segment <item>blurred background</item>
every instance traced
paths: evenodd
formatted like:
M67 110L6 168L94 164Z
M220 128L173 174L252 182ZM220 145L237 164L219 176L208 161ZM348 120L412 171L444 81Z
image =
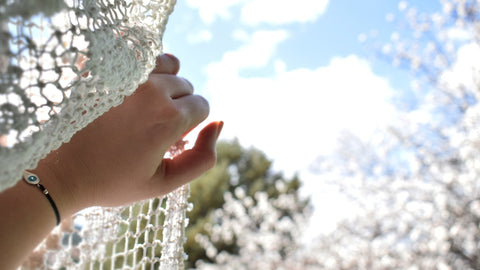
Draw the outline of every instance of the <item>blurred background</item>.
M218 165L191 185L191 198L195 208L188 214L190 221L186 251L189 256L189 267L203 269L480 269L480 202L479 191L480 161L480 111L478 107L480 75L480 2L473 0L392 1L305 0L291 1L257 0L180 0L168 22L163 51L176 55L181 61L180 75L189 79L199 93L209 100L211 108L210 120L223 120L225 125L218 148Z

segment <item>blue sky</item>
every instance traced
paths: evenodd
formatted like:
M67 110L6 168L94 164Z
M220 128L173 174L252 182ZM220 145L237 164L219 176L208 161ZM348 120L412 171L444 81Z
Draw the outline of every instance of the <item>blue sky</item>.
M370 47L389 41L393 32L398 30L401 9L410 9L410 3L402 1L364 0L360 1L342 0L304 0L290 1L268 0L187 0L178 2L174 12L169 20L164 38L165 51L175 54L181 61L181 70L179 75L188 78L195 86L196 92L205 96L211 104L211 120L225 120L223 139L237 138L246 146L252 145L264 151L274 162L275 169L282 170L287 174L297 172L311 191L318 211L329 211L320 207L322 201L335 199L308 169L318 155L325 154L333 149L339 132L346 129L356 134L361 138L368 139L374 131L387 125L393 121L397 108L391 103L402 93L407 93L410 86L408 72L398 70L388 63L373 59L377 52ZM418 1L413 4L421 11L430 12L440 9L439 1Z
M399 18L399 1L366 0L358 1L338 0L334 1L314 0L298 2L315 2L326 3L324 9L318 11L314 18L306 22L301 21L251 24L242 20L242 10L250 1L225 1L239 3L225 8L228 12L225 19L220 15L214 16L210 19L202 19L201 13L203 9L208 10L211 5L228 6L220 1L203 1L203 7L197 7L202 1L188 1L178 1L174 12L170 18L164 40L167 46L166 50L175 54L182 59L182 74L186 76L193 82L200 86L205 82L205 75L203 70L205 65L215 60L219 60L225 52L241 45L241 42L232 38L232 32L240 30L250 33L260 30L268 30L283 29L289 32L289 37L279 45L277 52L291 69L298 68L314 68L327 65L334 56L344 56L353 54L365 57L371 56L374 52L365 48L365 44L359 43L359 36L364 34L368 37L377 36L379 40L387 40L395 29L396 24L387 22L386 18L389 13ZM431 11L438 10L440 4L436 1L422 1L413 4L421 11ZM264 69L253 70L250 74L269 73ZM374 71L386 75L391 76L381 71L386 67L382 66ZM267 13L275 13L275 5L269 10L261 11ZM275 3L275 1L256 0L259 2L270 2ZM201 38L202 33L210 37ZM292 1L277 1L288 3Z

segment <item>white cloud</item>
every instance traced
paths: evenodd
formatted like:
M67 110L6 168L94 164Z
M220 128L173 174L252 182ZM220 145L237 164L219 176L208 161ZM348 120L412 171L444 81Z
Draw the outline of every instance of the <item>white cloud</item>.
M221 135L222 139L238 138L244 146L252 145L262 150L274 160L274 169L283 171L289 176L296 172L300 172L300 176L304 183L302 194L311 196L315 211L306 236L311 237L321 232L328 232L334 229L337 221L353 211L347 200L339 193L308 172L308 168L318 155L327 153L333 149L340 131L347 129L364 139L370 136L376 129L389 123L393 117L394 110L387 102L393 92L386 80L374 74L367 61L354 55L334 58L328 66L311 69L302 68L290 70L284 61L275 58L275 54L269 53L261 61L251 56L246 49L226 53L221 62L209 65L207 88L209 92L211 108L210 119L226 121ZM266 77L240 77L238 69L250 66L259 66L260 61L263 65L271 65L276 74ZM248 60L259 61L251 65L244 63L239 65L235 62ZM339 207L334 211L328 207L332 202ZM246 48L255 48L258 44L253 42ZM264 55L265 51L258 53ZM327 215L329 220L325 221Z
M480 46L475 43L470 43L459 48L457 55L457 60L454 64L451 69L447 71L442 74L441 78L443 82L453 89L459 86L473 87L473 85L478 82L473 81L474 75L478 73L479 71L478 63L480 62Z
M249 42L241 48L235 51L230 51L225 53L221 62L211 64L207 67L207 71L214 77L220 77L225 79L233 76L234 77L238 76L238 72L240 69L251 68L257 68L266 66L274 53L277 45L288 37L288 33L283 30L276 30L274 31L257 31L250 37L242 37ZM214 81L210 81L210 83L215 83Z
M210 41L212 38L212 34L210 31L206 30L199 30L201 31L193 32L189 32L189 34L187 36L187 42L191 44L196 44Z
M284 61L280 60L276 60L274 63L275 72L278 73L282 73L286 71L286 63Z
M407 9L408 5L407 1L400 1L398 4L398 10L403 11Z
M248 32L243 29L237 29L232 32L232 38L235 40L244 42L248 42L250 38Z
M469 31L463 28L459 27L453 27L447 30L447 36L449 40L462 41L466 41L471 39L472 37L471 31Z
M301 172L300 177L304 183L301 190L301 194L304 196L309 196L314 209L313 215L310 217L309 225L306 229L303 235L304 241L311 244L313 239L321 234L327 234L333 232L337 227L337 223L343 219L351 217L359 213L359 206L355 204L336 186L322 181L318 175L307 172Z
M218 17L223 19L227 19L231 17L230 8L238 4L245 2L245 0L187 0L187 4L194 8L198 8L201 19L206 23L212 23Z
M277 25L298 22L310 22L315 20L324 13L328 5L329 0L299 0L295 1L287 0L187 0L187 4L194 8L198 9L201 19L206 23L213 23L217 18L228 19L232 17L232 8L237 7L241 14L241 18L243 22L250 25L254 25L260 23L265 23Z
M288 173L306 169L317 155L330 151L335 144L337 134L343 129L349 129L361 137L368 137L378 126L389 122L392 110L386 101L390 96L391 90L386 80L373 74L367 62L353 55L346 57L333 59L328 66L315 69L304 69L286 70L286 66L277 60L275 65L283 65L272 77L240 77L235 72L238 66L233 66L226 56L227 61L213 64L217 68L209 70L207 89L211 95L212 118L225 120L224 138L238 137L242 143L258 147L275 159L276 169L281 169ZM235 58L232 54L229 58Z
M242 20L248 24L268 23L278 25L297 22L311 22L315 20L324 13L328 5L329 0L298 0L294 1L288 0L250 0L244 5L241 12Z

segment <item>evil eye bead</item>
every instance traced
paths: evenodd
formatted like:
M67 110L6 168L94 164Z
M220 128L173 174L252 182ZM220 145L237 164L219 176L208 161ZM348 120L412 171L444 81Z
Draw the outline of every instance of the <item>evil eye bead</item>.
M24 172L24 177L23 177L26 182L33 185L38 184L40 181L39 177L36 175L32 173L28 172Z

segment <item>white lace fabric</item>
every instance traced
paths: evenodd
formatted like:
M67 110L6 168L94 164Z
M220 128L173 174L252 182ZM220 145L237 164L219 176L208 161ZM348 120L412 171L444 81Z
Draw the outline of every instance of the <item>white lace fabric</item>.
M36 167L38 161L51 151L70 139L74 133L84 127L113 106L117 105L147 79L149 72L153 69L156 56L162 51L161 38L169 15L173 9L175 1L163 0L126 1L118 0L75 0L64 3L57 0L41 1L22 0L4 4L0 6L1 39L0 44L1 69L0 86L0 136L1 140L0 155L0 190L10 187L20 179L23 170ZM41 9L48 6L46 12Z
M38 162L50 152L69 140L73 135L112 107L119 104L147 79L155 64L155 59L162 51L162 37L169 14L173 11L176 0L45 0L41 1L21 0L0 1L0 191L9 188L21 179L24 170L35 168ZM188 187L183 187L170 195L124 208L108 209L95 208L81 213L58 226L23 265L24 269L148 269L153 268L178 269L183 267L184 256L182 245ZM138 215L130 215L136 211Z

